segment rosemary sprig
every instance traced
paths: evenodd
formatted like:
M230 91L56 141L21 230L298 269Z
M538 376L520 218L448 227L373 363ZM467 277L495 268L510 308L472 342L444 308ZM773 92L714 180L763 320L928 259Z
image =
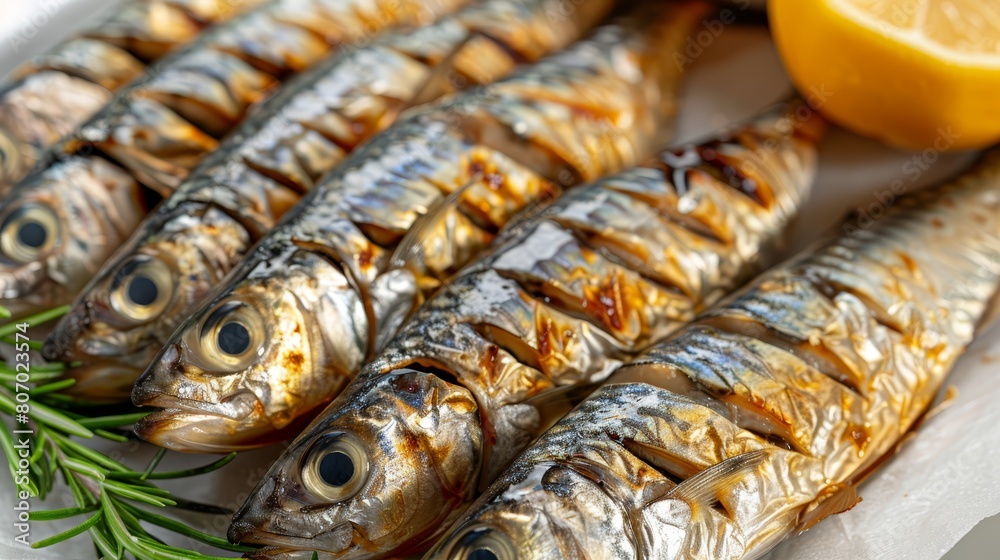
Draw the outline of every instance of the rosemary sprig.
M171 493L156 486L151 480L180 478L209 473L226 465L235 458L235 453L207 465L181 471L157 472L157 467L167 450L161 449L146 468L136 470L88 446L83 442L99 437L118 443L129 443L133 441L123 429L146 415L128 406L102 414L62 391L74 385L74 380L61 378L67 368L66 364L39 364L28 367L0 363L0 414L14 420L20 433L15 434L5 426L0 426L0 440L15 486L33 497L45 498L61 480L77 504L73 507L29 512L32 521L48 521L79 517L85 519L76 527L34 543L31 548L44 548L86 533L91 539L99 556L105 558L201 560L218 558L165 544L147 531L143 524L150 524L229 552L250 552L253 548L230 544L223 538L198 531L181 522L151 511L147 507L163 509L176 507L209 513L229 513L226 509L173 497ZM18 353L39 348L39 343L28 339L25 332L35 325L56 319L66 311L66 307L59 307L27 318L0 324L0 343L12 344ZM18 463L23 457L18 453L26 439L29 451L27 473ZM8 311L0 307L0 318L10 317ZM24 423L25 404L31 421ZM30 371L25 382L25 368Z

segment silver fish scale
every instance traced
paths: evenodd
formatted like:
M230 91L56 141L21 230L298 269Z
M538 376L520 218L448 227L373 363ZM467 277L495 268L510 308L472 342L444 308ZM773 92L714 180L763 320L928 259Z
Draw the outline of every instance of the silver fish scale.
M0 195L28 173L32 166L42 158L46 149L68 134L112 99L113 92L139 76L144 70L144 64L155 60L198 35L208 25L223 22L253 7L259 0L226 1L176 0L131 0L116 8L107 19L96 26L23 63L14 69L8 82L0 86L0 150L4 164L0 167Z
M427 69L404 55L381 49L374 51L365 48L335 60L309 75L321 77L315 83L305 84L288 99L282 98L264 108L265 118L251 120L241 128L249 131L236 139L233 148L214 156L196 172L196 180L187 182L168 202L171 207L193 201L216 205L224 208L257 236L262 235L272 227L288 205L273 205L271 199L290 189L284 196L295 203L300 194L310 190L321 175L338 164L361 138L353 124L370 129L392 106L392 100L404 98L404 89L414 90L426 77ZM369 99L379 104L372 112L375 119L349 118L343 114L354 101ZM247 174L257 175L256 183L263 183L265 189L244 182ZM396 77L391 88L379 87L390 77ZM263 175L261 171L282 179L282 183ZM323 119L338 121L332 125L324 126ZM199 179L203 176L212 177L209 181Z
M813 177L814 139L780 127L800 105L794 103L776 115L769 115L735 133L729 141L713 141L713 149L725 150L733 160L757 166L777 152L796 166L768 166L773 181L756 185L772 201L764 205L707 173L708 164L699 158L687 167L685 184L675 186L659 166L636 168L565 195L543 211L506 231L488 256L477 261L415 314L363 376L377 375L432 362L456 375L476 396L497 435L492 462L483 479L490 480L525 444L546 427L529 402L532 398L560 387L585 386L602 381L638 352L695 318L696 313L739 285L771 255ZM684 222L700 222L701 230L728 229L728 242L701 234ZM773 153L757 148L765 140L774 140ZM683 205L691 208L682 221L674 218ZM701 214L694 210L709 206L715 211Z
M683 43L685 31L705 6L698 6L669 21L666 8L655 18L620 23L638 32L599 33L597 50L585 39L542 65L555 75L548 83L529 68L503 81L411 110L389 129L365 143L305 195L294 211L288 212L227 279L167 341L167 348L180 347L180 352L163 351L132 391L134 402L167 401L174 395L197 395L197 400L215 400L200 382L199 370L215 367L211 358L187 359L214 352L212 334L201 328L202 318L234 300L261 318L259 348L234 372L221 374L235 382L229 386L259 399L259 412L244 418L218 418L231 426L219 432L221 445L253 446L288 429L344 388L366 358L374 354L423 299L479 253L518 211L554 196L565 185L615 171L649 150L662 122L674 114L670 102L680 71L664 53ZM528 57L532 47L501 45L487 27L476 31L452 59L457 74L473 80L489 75L473 72L475 57L463 58L465 53L486 53L490 58L512 49L518 57ZM138 428L145 438L177 438L177 427L190 419L183 406ZM553 23L583 32L590 23L598 4L591 5ZM530 18L549 18L548 9L562 0L531 0ZM555 127L572 128L588 140L562 141L569 133ZM589 68L576 52L581 49L597 57ZM335 291L318 293L323 284L337 285ZM290 313L273 323L279 308ZM293 271L287 266L293 259L300 264ZM561 71L559 60L572 67ZM610 158L603 151L622 152ZM497 19L499 29L510 23ZM191 439L183 447L200 445ZM488 19L471 19L485 26Z
M388 113L404 105L428 78L433 64L439 64L458 47L476 35L503 36L499 31L516 22L536 21L541 3L531 0L515 2L488 2L473 6L433 25L379 39L369 47L349 49L343 55L333 58L287 88L261 111L261 115L242 125L231 145L238 146L240 163L223 150L209 158L199 171L215 175L218 185L204 182L191 182L170 198L168 205L178 205L192 200L220 205L259 235L274 225L278 213L271 211L268 199L281 186L274 183L267 193L253 187L248 194L242 181L243 174L217 168L248 165L278 173L301 193L310 190L319 175L335 166L348 152L380 126ZM517 51L528 45L534 49L550 41L544 34L536 33L533 41L524 41L523 36L504 45ZM309 152L318 150L322 154L310 172L302 167L311 160ZM371 115L357 114L359 104ZM514 14L509 13L512 4L518 9Z
M259 100L275 82L315 64L334 47L333 41L350 41L370 34L366 24L376 21L385 26L411 23L426 17L430 9L416 3L370 0L348 3L319 0L281 0L262 7L225 26L221 26L207 33L189 48L160 62L149 77L133 84L110 107L94 118L81 134L84 140L105 149L103 135L91 132L96 129L108 129L108 134L113 134L114 122L104 123L114 116L128 111L135 99L153 99L199 128L217 137L230 131L245 115L251 104ZM125 144L115 154L122 154L122 148L130 150L118 160L135 173L143 173L148 167L157 165L157 152L132 154L133 144ZM330 32L339 31L338 37L323 40L303 27L322 21ZM170 193L188 173L188 169L178 169L179 178L167 183L152 181L151 187ZM151 127L143 136L157 135L163 132ZM378 20L365 19L372 14L383 14ZM460 4L462 0L452 0L439 5Z
M379 349L382 337L419 302L421 293L437 292L407 320L402 330L279 459L235 518L228 535L232 540L272 546L260 554L276 558L303 557L318 549L325 558L406 556L433 542L502 468L546 426L614 368L689 318L704 304L695 293L718 297L707 281L731 287L743 278L721 277L722 271L737 270L745 278L780 235L811 178L818 132L808 125L803 133L766 118L734 138L691 148L697 160L680 164L677 154L665 154L644 168L572 193L548 209L517 220L486 259L452 276L453 269L512 220L511 208L534 206L539 197L524 196L524 181L570 184L624 162L653 142L644 125L669 102L667 91L651 95L656 69L671 73L669 54L685 40L680 33L649 54L638 48L579 48L604 60L580 68L582 57L569 52L561 58L570 67L550 74L581 84L548 86L535 72L417 111L355 154L278 229L286 242L262 244L258 255L276 275L250 279L242 272L204 313L235 301L270 310L271 302L301 296L303 286L326 275L348 277L365 299L369 349ZM150 402L173 403L162 388L185 383L198 372L191 360L164 359L136 388ZM300 289L255 296L283 274L280 252L292 243L322 264L299 280ZM616 158L589 151L601 141L562 146L563 130L549 130L549 118L567 118L593 139L626 137ZM324 481L318 465L337 448L358 458L350 486ZM630 521L612 515L618 504L605 500L606 509L577 501L592 517L568 516L619 535L632 529ZM167 428L206 432L204 424L185 420L183 414L165 414L144 426L143 435L170 441ZM254 363L254 378L296 384L319 376L285 378L280 359ZM680 20L669 26L622 34L627 43L686 29ZM601 495L586 479L562 479L564 496L578 489ZM484 193L506 189L505 200L520 199L496 213ZM314 320L324 327L360 325L337 316L317 313ZM179 352L197 352L190 341L203 334L191 328L176 343ZM667 233L646 242L645 221L662 222ZM394 203L399 212L370 219L369 208ZM403 232L392 230L415 208L421 214ZM345 361L334 357L313 371L333 371ZM681 519L683 510L661 511L658 519ZM456 154L438 163L434 145ZM524 173L515 182L502 155ZM341 251L337 245L373 247L373 251ZM280 353L284 341L263 346L263 352ZM559 552L570 558L588 549L575 546ZM702 21L696 8L688 24ZM206 442L232 441L226 435Z
M544 182L547 174L559 175L551 164L541 177L497 151L465 137L455 124L492 118L521 137L546 147L567 146L579 156L561 160L576 176L591 177L601 175L637 157L635 145L648 145L653 131L648 126L630 132L605 119L571 118L564 124L569 104L599 100L608 114L649 114L654 109L645 104L645 93L631 82L635 68L610 64L609 59L642 47L637 39L623 40L623 31L597 33L594 39L600 49L587 40L509 79L415 113L358 151L310 194L303 205L268 236L258 253L265 256L275 247L292 242L305 242L326 248L362 287L375 281L381 271L371 261L358 263L356 247L368 245L367 254L378 255L386 241L369 237L379 231L392 240L403 236L439 201L451 193L483 180L478 169L465 164L481 153L478 159L500 166L506 175L524 176L534 183ZM586 143L606 135L617 139L608 151L625 150L610 162L595 161ZM357 240L344 243L342 232L353 229ZM375 286L374 297L386 297ZM457 240L446 239L447 245L457 245ZM250 256L249 264L262 258ZM557 131L566 126L566 135Z
M764 275L742 291L611 377L612 384L603 388L530 447L474 507L470 523L507 523L512 513L543 518L540 534L564 524L575 507L567 497L531 483L554 473L590 473L590 478L630 489L630 493L602 497L614 505L608 509L644 531L640 534L575 533L570 539L599 558L616 556L608 541L627 548L632 556L654 558L757 558L777 542L854 503L853 485L864 479L919 421L967 345L993 318L1000 273L1000 153L993 153L977 168L948 186L908 198L873 227L834 241ZM766 450L766 459L741 472L735 481L712 488L726 514L713 510L710 503L686 499L671 480L684 479L754 450ZM655 512L666 508L691 510L678 519L658 519ZM518 557L549 557L545 550L527 544ZM620 464L638 464L648 474L644 479ZM596 449L606 449L608 458L584 461ZM645 540L643 535L668 535L664 543ZM528 543L518 535L515 546Z
M476 4L425 27L415 27L350 46L287 85L233 132L221 148L210 154L157 210L143 222L124 248L101 271L55 331L51 348L66 353L66 359L88 361L87 347L102 348L93 367L76 369L82 388L84 371L95 388L110 360L115 368L144 368L191 310L243 258L252 243L270 231L284 214L316 185L319 177L340 163L361 143L391 124L406 106L509 73L519 60L531 60L536 53L554 50L588 28L612 6L608 0L591 1L587 8L552 26L526 25L542 19L556 0L500 0ZM179 295L155 319L136 325L123 319L110 305L113 290L131 277L124 268L137 260L148 260L150 254L165 265L172 280L161 291ZM364 271L382 270L389 253L368 241L352 221L331 222L325 241L340 248L339 259L351 263L359 279ZM281 270L283 260L303 256L276 246L275 263L254 268L254 279ZM461 0L436 1L436 12L452 11L462 4ZM381 282L394 293L408 289L390 275ZM357 5L358 19L378 16ZM364 213L373 210L364 205L371 200L352 199ZM385 306L376 301L371 306L380 317ZM399 174L412 174L415 170L400 167ZM361 352L367 351L367 337L362 337ZM511 35L510 30L526 28L526 32ZM437 195L441 190L426 184Z
M557 133L568 110L567 105L591 101L608 109L610 114L630 112L622 102L636 99L632 83L621 81L620 74L639 71L612 65L608 59L629 48L620 31L597 33L594 40L600 48L587 41L545 60L516 76L419 112L376 139L362 152L357 153L317 190L319 194L274 235L299 235L290 228L298 227L307 232L318 230L338 217L392 231L406 232L434 201L468 183L474 177L453 164L478 146L451 126L489 114L522 138L535 141L545 146L578 146L569 151L590 155L584 144L603 134L618 136L629 148L612 163L603 164L583 157L566 164L585 177L602 175L622 161L634 160L635 154L630 135L612 123L598 120L597 130L577 130L571 139L567 136L548 137ZM634 136L648 144L643 135L652 132L647 129ZM610 110L612 99L621 109ZM602 76L618 78L600 82Z
M207 32L188 47L160 61L147 76L129 85L107 106L47 151L39 170L62 166L60 159L69 154L106 159L131 174L139 183L163 196L171 194L203 158L218 147L218 138L232 130L246 115L253 103L262 100L278 82L318 62L341 43L370 37L389 26L415 23L461 6L466 0L440 0L431 4L407 0L359 0L348 2L325 0L277 0ZM90 278L96 268L111 255L108 246L95 243L93 252L73 256L85 261L60 262L60 269L79 271L53 279L35 274L31 283L0 279L5 284L22 286L20 294L45 291L51 295L60 294L45 305L67 303ZM289 140L296 151L289 154L287 143L275 146L275 159L248 163L266 176L270 166L294 158L294 165L318 175L329 159L340 160L340 147L320 137L324 130ZM235 201L257 212L246 217L249 224L291 207L299 196L279 184L265 186L258 180L246 189L257 197ZM6 223L34 194L23 184L3 198L0 224ZM132 197L127 205L116 210L129 218L133 232L149 209L145 197ZM37 262L5 258L0 263L0 277L23 275L22 269L39 266ZM59 223L59 231L48 231L49 236L72 237L72 223ZM22 302L4 300L18 315L31 310ZM46 258L62 259L65 255L58 245ZM70 187L46 181L46 188L58 192ZM329 32L316 35L309 27L320 24ZM239 234L223 236L225 241L238 238ZM176 215L176 207L166 209Z
M45 204L51 207L57 219L73 224L75 235L62 249L70 258L50 257L37 262L35 266L25 267L14 274L0 276L0 297L16 302L20 305L43 309L59 296L60 287L65 283L73 282L81 272L72 265L78 262L85 264L84 273L92 273L96 263L80 258L97 248L109 252L115 250L125 239L131 227L132 217L121 212L119 208L133 206L141 196L141 188L132 177L107 161L97 158L70 157L59 165L30 176L22 184L23 200L26 207ZM67 183L76 187L64 193L52 187ZM53 278L53 283L40 282L40 278ZM38 286L32 290L25 290L24 286Z

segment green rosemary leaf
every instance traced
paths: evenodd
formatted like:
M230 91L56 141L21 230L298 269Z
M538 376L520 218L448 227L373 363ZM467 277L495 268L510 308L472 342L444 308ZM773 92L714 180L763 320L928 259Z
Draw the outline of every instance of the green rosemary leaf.
M117 512L130 532L135 536L150 536L141 525L138 519L130 513L123 507L125 503L124 501L113 500L118 507Z
M77 399L69 395L58 393L50 393L40 398L41 402L47 405L57 408L67 406L75 406L77 404ZM72 418L69 410L63 410L63 412Z
M5 426L0 425L0 447L4 449L4 454L8 460L8 465L12 480L16 486L25 490L33 497L38 496L40 491L35 481L30 475L27 478L26 484L18 485L16 483L19 477L17 472L19 469L17 462L18 453L14 443L12 434L7 430Z
M89 505L96 501L92 495L86 491L72 473L65 465L60 463L59 468L67 485L70 489L75 499L79 505Z
M64 305L29 316L0 326L0 337L15 333L18 329L16 325L26 323L33 327L58 318L66 313L70 306Z
M167 450L166 448L160 448L145 470L140 477L140 480L145 480L151 475L162 459L165 455Z
M35 437L33 450L31 455L29 458L29 462L33 465L43 458L46 444L46 435L43 429L39 429Z
M121 434L113 432L103 429L98 428L94 430L95 435L102 438L119 443L127 443L130 441L129 438Z
M76 379L64 379L32 388L30 391L31 396L35 397L49 393L62 390L72 386L76 383Z
M31 418L36 422L53 428L68 434L86 438L92 438L94 434L88 429L80 425L75 421L63 413L47 405L43 404L39 401L33 401L31 405ZM0 403L9 397L0 393Z
M92 540L100 552L106 560L121 560L122 556L122 551L121 546L112 539L101 526L105 524L100 524L88 530Z
M172 497L176 503L175 507L179 509L183 509L196 512L210 514L227 515L231 515L235 512L230 509L214 505L201 503L192 501L177 497Z
M16 337L12 335L7 335L0 338L0 342L1 341L15 347L19 343L26 344L30 349L35 350L41 350L44 345L41 341L33 340L25 340L17 341Z
M43 373L36 372L33 365L32 371L30 374L30 381L33 383L44 381L61 377L61 372ZM0 365L0 382L8 383L12 383L16 382L17 376L17 372L4 365Z
M67 468L71 470L101 481L105 480L107 471L95 465L83 461L68 457L61 460L61 461Z
M145 558L149 556L145 548L141 546L137 539L129 533L123 521L119 516L114 503L108 491L102 491L100 497L103 512L106 512L106 522L114 542L138 558ZM102 489L107 489L102 483Z
M81 507L74 507L30 512L30 520L35 521L46 521L62 519L75 516L94 511L98 508L96 505Z
M106 480L102 482L102 487L109 492L117 494L123 497L143 502L158 507L163 507L169 505L174 505L177 503L166 497L155 496L140 490L135 487L112 480Z
M124 507L137 517L143 520L198 541L208 544L221 549L237 552L253 552L256 548L233 544L228 542L228 540L198 531L176 520L137 508L126 503Z
M86 531L98 523L102 519L103 512L99 511L78 526L53 536L31 544L32 549L43 548L69 539Z
M190 469L179 471L174 471L155 473L151 473L147 478L151 480L182 478L204 474L212 472L221 468L236 458L237 453L232 453L210 464Z
M227 558L205 555L194 551L186 550L157 543L147 538L140 537L138 540L145 546L152 550L155 554L151 557L157 560L232 560Z
M110 471L117 471L126 472L131 470L126 466L65 436L55 433L50 433L50 436L64 453L73 454L90 461Z
M132 413L116 415L87 418L83 418L77 421L82 426L93 429L98 428L116 428L133 424L150 413L148 412L139 412L137 413Z

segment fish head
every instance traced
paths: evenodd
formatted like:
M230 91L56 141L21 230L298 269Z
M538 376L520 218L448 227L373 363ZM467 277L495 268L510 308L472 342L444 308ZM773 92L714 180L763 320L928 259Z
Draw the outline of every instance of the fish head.
M139 222L147 210L142 189L135 180L121 169L102 159L73 156L57 162L27 178L6 196L0 206L0 304L19 317L68 303Z
M266 545L268 556L295 558L299 553L318 551L321 558L336 559L388 553L401 556L421 550L473 496L479 482L469 478L480 470L482 443L478 405L468 389L447 382L433 374L405 369L366 377L334 401L321 417L284 452L236 515L228 535L232 541Z
M73 394L91 400L127 400L133 385L187 314L200 303L231 268L236 259L249 248L250 236L240 224L221 211L203 204L181 204L146 222L139 231L95 276L77 298L50 335L42 352L47 359L81 363L67 372L78 382L71 389Z
M495 511L496 517L488 522L470 524L457 534L430 553L427 557L454 560L517 560L521 558L550 558L543 552L559 550L558 535L554 534L544 518L538 516L538 512L532 511L519 512L515 508L501 514Z
M538 498L548 501L544 490L531 490L540 494L533 500L521 497L493 500L477 509L435 545L425 557L443 560L515 560L533 558L583 558L583 555L571 554L579 548L578 536L570 534L552 515L557 515L561 508L555 507L553 511L547 509L556 504L537 503ZM556 551L572 553L557 556Z
M561 558L625 558L638 557L630 547L631 539L626 537L633 529L622 508L592 472L583 472L553 460L534 465L516 464L469 509L463 520L438 541L425 558L439 560L515 560Z
M368 330L364 304L348 278L338 268L319 256L291 245L273 253L266 247L258 247L206 304L199 308L175 331L132 390L135 405L162 407L135 426L137 435L167 448L198 452L215 452L245 449L279 441L303 428L308 416L335 396L362 364L366 354Z

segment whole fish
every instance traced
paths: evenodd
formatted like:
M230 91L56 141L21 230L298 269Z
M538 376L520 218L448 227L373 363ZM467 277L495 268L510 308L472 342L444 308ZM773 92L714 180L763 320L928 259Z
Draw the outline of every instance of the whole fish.
M209 25L224 22L259 4L261 0L127 0L102 22L51 49L19 65L0 87L0 197L38 162L44 151L112 100L113 92L142 75L146 65L158 59L176 47L192 40ZM17 34L10 43L17 50L23 39Z
M872 227L835 240L759 277L747 288L614 375L611 381L528 449L482 497L428 558L704 558L735 559L760 557L778 542L856 504L856 486L890 456L923 416L958 357L994 315L1000 275L1000 151L991 160L948 187L911 197Z
M273 546L260 554L274 558L309 558L312 549L324 552L323 558L363 558L411 553L432 543L512 459L580 397L650 344L662 339L772 260L813 179L816 145L823 128L817 117L796 121L797 110L813 111L796 100L742 127L698 145L663 153L652 162L567 194L545 210L507 230L490 253L472 265L420 309L378 359L366 366L356 381L285 451L234 519L230 539Z
M126 244L98 273L53 332L45 352L47 358L84 363L69 373L78 381L72 392L91 399L127 399L133 384L182 321L295 202L360 143L392 123L402 109L415 102L428 101L455 88L490 82L510 72L519 61L532 61L566 46L608 13L613 2L593 0L557 22L548 17L564 0L492 0L475 4L435 24L404 33L395 33L326 61L264 105L162 205L148 217Z
M129 237L154 202L174 191L203 157L218 146L218 138L232 130L247 113L252 104L264 98L278 82L317 63L335 47L369 37L385 28L403 23L421 23L460 7L467 0L351 0L277 0L207 33L189 47L160 63L152 74L126 88L115 101L48 152L47 160L0 201L0 303L18 315L70 302L106 259Z
M649 7L641 17L603 27L590 38L490 86L471 90L418 109L366 144L309 193L248 256L206 303L184 322L136 384L132 401L138 405L163 407L134 428L142 437L171 449L207 452L260 446L300 432L306 421L335 396L429 293L483 249L513 214L567 186L608 174L647 157L665 118L671 116L680 70L670 57L683 42L686 31L704 12L702 3Z

